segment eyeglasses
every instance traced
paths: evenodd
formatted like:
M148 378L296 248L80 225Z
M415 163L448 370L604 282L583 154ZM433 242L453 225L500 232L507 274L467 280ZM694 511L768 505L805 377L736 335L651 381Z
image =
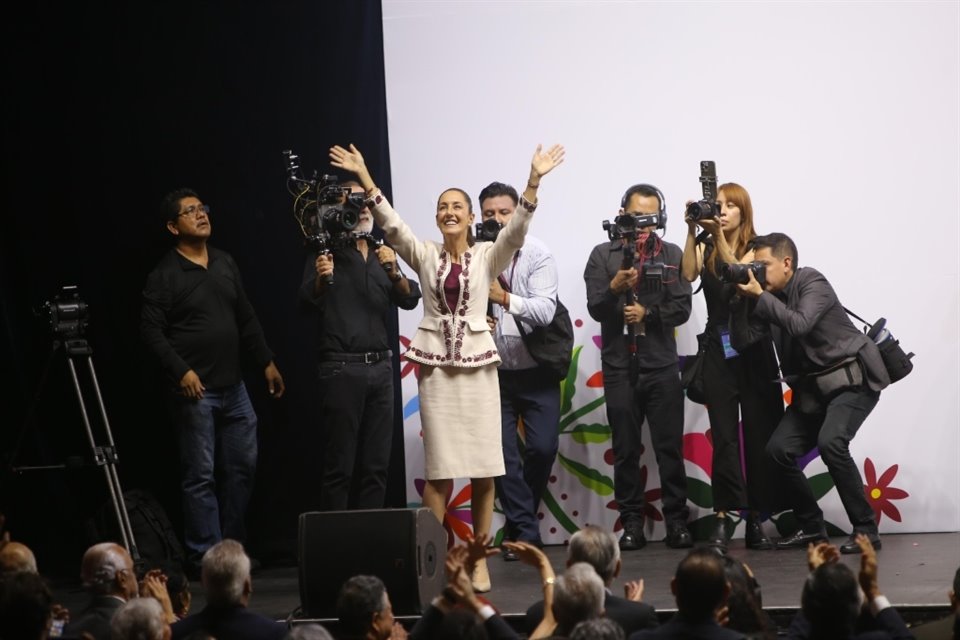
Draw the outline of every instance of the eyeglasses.
M210 211L210 207L206 205L192 205L184 211L179 213L178 217L188 216L192 216L196 217L201 213L205 215L208 215Z

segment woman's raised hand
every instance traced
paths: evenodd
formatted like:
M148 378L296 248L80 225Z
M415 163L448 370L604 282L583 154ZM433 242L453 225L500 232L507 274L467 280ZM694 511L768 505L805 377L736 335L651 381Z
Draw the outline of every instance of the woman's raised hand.
M332 166L354 173L357 177L362 187L369 193L375 189L375 184L366 167L363 156L357 148L351 143L348 150L338 145L331 148L329 154Z
M563 162L565 153L564 147L560 144L556 144L546 151L542 151L542 145L538 145L531 161L531 178L539 179Z

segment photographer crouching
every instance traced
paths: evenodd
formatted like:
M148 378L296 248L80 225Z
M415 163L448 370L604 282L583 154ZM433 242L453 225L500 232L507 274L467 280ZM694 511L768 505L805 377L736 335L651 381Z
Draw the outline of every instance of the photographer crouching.
M383 509L392 442L394 399L392 357L386 324L391 305L408 310L416 308L421 295L419 286L400 271L395 251L372 238L373 218L367 206L360 205L358 219L345 242L335 242L319 247L307 260L300 299L317 308L319 408L323 431L324 451L320 505L322 510ZM363 194L363 188L355 181L342 184L353 194ZM356 475L357 490L354 501L349 500Z
M793 391L792 401L768 443L767 452L783 471L785 490L801 529L776 543L777 548L807 547L809 543L827 539L823 515L804 473L797 466L796 459L817 446L835 484L853 529L849 540L840 546L841 553L860 553L856 534L866 534L875 549L882 547L874 514L864 494L862 477L849 452L849 444L880 398L880 391L891 382L876 344L853 325L827 279L812 267L797 268L797 245L785 234L775 233L753 239L755 263L748 265L730 265L728 277L738 281L739 294L731 304L731 340L737 351L771 334L780 358L782 375ZM752 313L744 302L747 297L757 299Z

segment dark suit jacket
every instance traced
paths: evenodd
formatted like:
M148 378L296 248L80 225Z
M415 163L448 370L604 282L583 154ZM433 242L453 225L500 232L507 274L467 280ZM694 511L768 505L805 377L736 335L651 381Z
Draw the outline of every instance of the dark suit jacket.
M745 636L741 633L722 627L713 620L697 623L688 622L676 616L668 622L656 629L639 631L628 636L630 640L745 640Z
M214 637L235 640L281 640L288 631L285 625L251 611L240 605L229 607L214 607L209 605L201 611L171 625L172 640L178 640L184 638L194 631L202 629Z
M881 610L875 618L867 613L861 615L857 623L856 632L849 639L854 640L910 640L914 638L897 610L891 606ZM787 631L787 638L791 640L807 640L810 636L811 630L809 621L805 617L802 611L796 614Z
M111 636L110 626L113 614L126 602L115 596L94 596L86 608L72 619L70 623L64 628L63 637L79 637L84 633L88 633L97 640L110 640Z
M431 604L426 609L409 634L410 640L427 640L434 637L443 620L444 612ZM499 614L495 614L483 622L487 637L491 640L517 640L521 638Z
M615 596L607 592L604 603L606 617L616 622L623 628L625 635L629 635L636 630L656 628L659 622L654 609L651 605L644 603L639 603ZM524 623L527 634L531 634L543 618L543 600L535 603L527 610Z
M747 319L745 315L749 307L744 300L737 298L731 303L731 339L733 347L739 350L765 337L769 332L777 348L782 370L787 380L803 374L821 371L850 357L858 357L864 369L865 382L873 391L880 391L891 382L878 349L872 340L854 326L830 284L821 273L809 266L797 270L783 291L774 294L764 291Z

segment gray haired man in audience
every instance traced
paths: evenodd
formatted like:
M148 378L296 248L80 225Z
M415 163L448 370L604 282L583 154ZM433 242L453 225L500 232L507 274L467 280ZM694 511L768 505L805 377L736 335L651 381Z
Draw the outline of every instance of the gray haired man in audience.
M408 637L406 631L394 618L391 603L385 585L377 576L357 575L346 581L340 591L336 605L337 614L343 632L339 637L343 639L368 640L386 640L390 638L402 640Z
M620 550L617 539L611 532L592 525L587 525L573 535L569 542L567 558L567 567L579 562L584 562L592 566L603 582L605 587L604 607L606 616L619 624L627 635L637 630L656 627L658 622L654 607L640 601L643 590L643 581L629 582L625 585L626 598L614 595L610 589L613 581L619 575L621 568ZM543 602L539 601L526 610L525 627L529 635L537 627L543 616Z
M96 640L108 640L111 636L111 620L118 609L127 601L138 596L138 585L131 556L123 546L108 542L92 546L84 554L81 564L81 579L84 587L92 596L88 606L68 624L64 630L64 635L70 637L79 637L86 632Z
M287 630L284 625L247 609L252 592L252 582L250 574L250 559L239 542L228 538L209 548L202 558L201 573L207 604L203 610L171 625L173 640L184 638L197 631L204 631L216 638L229 638L233 640L279 640L285 636Z
M169 640L171 636L171 630L165 619L166 616L160 603L155 598L134 598L121 606L114 615L111 622L111 634L112 640Z

